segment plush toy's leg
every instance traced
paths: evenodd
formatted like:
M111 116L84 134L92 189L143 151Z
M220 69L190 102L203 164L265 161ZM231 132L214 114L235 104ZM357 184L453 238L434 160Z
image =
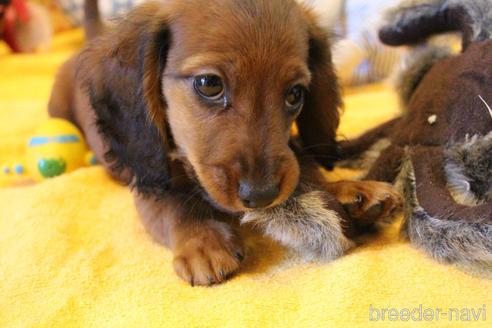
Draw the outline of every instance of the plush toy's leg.
M275 240L295 251L303 258L308 260L315 259L326 261L331 261L345 254L355 244L346 236L350 234L349 220L342 206L333 195L323 189L323 183L319 183L322 176L319 170L310 160L305 160L311 164L301 163L301 173L300 182L294 194L284 203L274 208L246 212L240 222L254 226Z
M393 183L399 172L404 154L404 149L399 146L395 145L391 145L382 152L365 177L364 180L370 180L381 181L389 183Z
M387 22L381 29L379 34L382 41L389 45L415 44L424 41L431 35L451 31L461 31L463 34L463 47L465 50L471 42L482 41L490 38L492 34L492 26L488 23L488 19L492 13L492 2L489 0L475 0L471 1L457 0L406 0L398 7L388 13L386 18Z
M463 205L457 204L450 193L447 188L447 178L444 169L444 157L441 149L437 147L417 147L411 150L410 157L413 165L416 182L416 192L418 201L428 214L434 217L438 217L442 220L457 221L461 221L471 223L482 222L492 224L492 203L488 203L472 207Z
M339 142L340 154L342 160L350 159L361 155L365 152L372 146L381 139L389 137L390 134L395 125L400 121L400 118L395 118L372 129L355 139L351 140L343 141Z
M444 169L444 157L441 149L437 147L416 147L411 150L406 159L403 170L405 177L406 217L405 230L413 244L426 251L438 260L469 265L478 265L492 270L492 204L488 203L473 207L457 204L447 189L447 181Z
M249 212L245 213L241 220L241 224L248 224L257 228L270 237L298 253L301 257L307 260L315 259L325 261L331 261L345 254L354 244L348 237L349 233L348 220L342 207L331 194L314 186L301 184L295 193L284 203L274 208Z

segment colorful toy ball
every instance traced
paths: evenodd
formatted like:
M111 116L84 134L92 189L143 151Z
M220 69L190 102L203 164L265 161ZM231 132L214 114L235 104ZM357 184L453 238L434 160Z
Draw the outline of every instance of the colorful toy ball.
M35 131L33 135L28 141L26 155L26 168L30 176L39 181L43 179L54 177L70 172L78 168L86 165L86 160L89 151L81 133L75 125L63 119L51 118L40 125Z

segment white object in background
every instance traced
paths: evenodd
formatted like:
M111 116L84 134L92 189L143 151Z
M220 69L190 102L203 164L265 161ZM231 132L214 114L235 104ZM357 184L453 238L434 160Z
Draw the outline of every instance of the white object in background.
M401 61L402 50L385 46L379 41L378 31L384 17L384 12L388 9L399 4L401 0L297 0L312 6L320 18L320 25L328 30L330 34L334 34L336 40L333 45L333 59L341 85L354 85L379 81L385 79L398 68Z
M137 5L141 3L145 2L145 0L99 0L99 7L101 15L103 19L108 20L116 18L124 14ZM70 16L74 24L81 25L83 20L83 14L84 0L57 0L60 5L68 16Z
M345 0L298 0L298 2L305 3L307 6L312 8L316 13L320 19L319 23L324 29L332 30L335 26L339 20L342 14Z

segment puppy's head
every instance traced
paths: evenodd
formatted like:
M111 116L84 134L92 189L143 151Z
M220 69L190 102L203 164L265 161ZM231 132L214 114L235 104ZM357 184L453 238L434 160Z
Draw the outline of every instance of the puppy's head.
M289 145L291 127L297 122L302 147L326 166L336 151L335 132L338 122L339 96L326 36L316 25L312 16L292 0L268 0L218 1L190 0L146 5L137 9L109 35L98 41L106 50L91 50L99 55L100 64L93 61L89 48L86 63L91 62L98 67L88 77L91 102L97 113L99 126L110 147L109 157L117 168L127 168L133 173L135 186L143 193L164 192L172 182L167 165L167 155L172 150L190 165L211 200L224 209L238 211L278 204L286 200L296 187L299 175L299 164Z

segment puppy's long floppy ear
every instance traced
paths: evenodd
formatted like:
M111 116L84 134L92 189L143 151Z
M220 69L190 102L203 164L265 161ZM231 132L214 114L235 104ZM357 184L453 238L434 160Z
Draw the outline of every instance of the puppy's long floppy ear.
M82 81L96 115L96 123L108 149L105 157L114 172L118 174L123 171L129 175L127 183L131 183L140 193L156 195L162 194L169 188L170 172L167 155L168 145L165 112L165 101L162 94L162 76L170 40L170 32L167 23L169 18L158 3L151 3L137 8L124 19L109 33L95 40L81 53L78 74Z
M459 31L463 33L463 49L466 49L471 42L482 41L492 38L492 2L489 0L406 0L398 7L389 11L386 16L387 24L381 29L379 34L382 41L389 45L400 45L418 43L423 41L431 35L452 31Z
M333 164L338 158L338 149L336 139L336 131L339 124L339 110L342 104L337 80L333 66L331 52L329 45L327 33L318 26L315 22L315 18L308 13L309 53L309 66L312 76L304 107L296 122L301 140L303 149L314 156L320 164L329 169L333 169Z

